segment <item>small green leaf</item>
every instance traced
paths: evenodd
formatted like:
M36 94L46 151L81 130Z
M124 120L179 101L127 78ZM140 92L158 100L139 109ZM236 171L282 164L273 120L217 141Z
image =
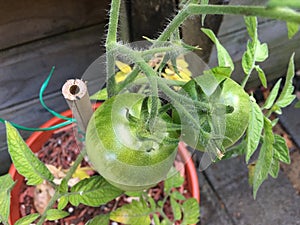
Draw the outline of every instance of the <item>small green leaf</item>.
M295 74L294 57L294 53L293 53L290 59L288 69L286 78L284 86L281 93L276 102L276 106L277 105L280 107L285 107L291 103L296 97L296 96L292 94L294 90L293 81L294 76Z
M17 221L14 225L25 225L32 224L35 220L39 218L41 216L37 213L33 213L21 218L18 220Z
M89 220L85 225L109 225L110 223L110 215L108 214L100 214L102 215L98 215L94 217L95 218Z
M67 196L62 196L59 200L57 208L60 210L63 210L67 205L69 201L69 200Z
M181 193L177 191L173 191L171 194L171 197L177 200L185 200L186 199Z
M174 220L180 220L182 215L181 216L181 211L179 203L174 199L171 196L170 201L170 202L172 210L174 216Z
M68 212L56 209L49 209L46 213L46 219L50 221L52 221L56 220L61 219L68 216L69 214Z
M277 178L279 173L280 165L278 160L274 158L273 158L270 169L269 173L273 178Z
M282 79L279 79L275 85L272 89L270 93L263 106L264 109L270 109L273 105L277 96L279 91L280 85Z
M252 16L245 16L244 19L245 23L248 33L252 40L258 39L257 38L257 21L256 17Z
M258 76L263 86L263 87L267 88L267 81L264 71L257 65L256 64L255 68L258 74Z
M152 197L148 197L148 201L150 205L151 210L154 211L155 211L156 207L156 203L154 199Z
M5 174L7 175L0 176L0 218L0 223L2 222L3 224L8 225L8 219L10 212L10 197L11 199L10 193L15 183L14 182L9 174Z
M5 123L6 125L7 141L9 153L16 168L20 174L27 178L27 185L34 185L41 184L45 180L52 181L54 178L50 171L47 168L44 163L41 162L34 154L26 144L22 138L19 133L10 123L6 121Z
M104 88L102 89L91 96L90 97L91 100L97 100L102 101L107 100L108 96L107 90L108 89Z
M201 29L212 41L216 46L218 57L218 63L220 67L227 67L231 68L231 71L235 70L234 69L234 65L232 60L228 52L227 51L221 44L215 35L212 30L204 28L201 28Z
M279 135L276 134L274 135L275 141L273 145L274 151L274 158L281 161L282 162L287 163L285 164L290 164L290 156L288 147L284 138Z
M59 192L62 194L69 192L68 191L68 184L66 180L67 179L62 179L62 180L58 188Z
M257 44L255 54L255 61L257 62L261 62L265 61L268 57L268 45L265 43L262 44L258 41L260 40L257 40Z
M154 222L155 225L161 225L159 218L160 217L156 214L153 214L153 218Z
M249 118L249 124L247 130L247 134L246 139L247 143L246 158L246 162L248 163L250 158L253 154L257 148L260 140L261 133L263 129L264 123L264 117L262 112L259 106L255 102L251 101L251 106Z
M78 206L81 203L89 206L96 207L102 204L104 204L112 200L122 194L124 192L109 184L103 177L99 176L92 176L94 177L87 178L79 182L71 188L71 192L69 196L69 200L74 206Z
M151 221L149 215L151 211L150 210L147 206L147 205L142 202L134 200L129 204L125 205L124 205L114 211L110 213L110 219L116 222L123 223L123 224L140 225L149 225Z
M253 67L255 64L254 52L253 45L251 41L248 41L247 44L247 48L242 57L242 67L245 73L246 74L250 74L251 70L252 72Z
M184 180L184 179L180 174L179 172L176 172L174 175L166 179L164 183L164 188L165 192L167 192L173 188L175 187L179 187L183 184Z
M271 122L268 118L264 117L264 133L263 142L262 146L260 150L259 156L256 163L255 168L253 180L253 195L255 200L258 189L263 182L263 181L267 179L268 175L271 165L273 157L273 150L274 136L272 130L272 126Z
M196 199L194 198L189 198L184 202L182 206L183 216L183 220L181 224L184 225L192 224L196 224L199 220L200 214L200 208L198 203Z

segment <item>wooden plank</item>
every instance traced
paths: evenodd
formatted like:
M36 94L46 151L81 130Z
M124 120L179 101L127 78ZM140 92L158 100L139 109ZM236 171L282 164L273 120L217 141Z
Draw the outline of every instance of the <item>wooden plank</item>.
M176 0L151 0L145 1L135 0L131 0L129 12L129 20L130 25L129 25L131 32L131 40L134 41L141 40L142 36L146 36L150 38L157 37L158 35L163 29L167 23L169 17L170 19L176 10Z
M0 111L11 106L33 99L37 96L41 85L46 78L50 71L52 66L55 65L56 69L47 89L45 94L51 93L60 90L66 79L81 77L84 71L91 62L103 53L103 44L101 48L101 41L104 35L104 24L99 24L91 27L57 36L11 49L1 53L0 76Z
M83 0L76 1L68 0L61 1L59 0L41 0L37 1L33 0L24 0L20 1L16 0L8 1L4 0L0 0L0 6L1 10L0 19L0 49L4 49L7 48L34 40L61 33L92 25L99 23L103 23L107 17L107 10L109 7L109 0L89 0L91 1Z
M296 68L300 67L299 61L300 59L300 33L297 34L293 39L289 40L287 36L286 27L284 22L276 21L269 21L264 23L259 26L259 39L263 42L267 42L269 49L269 57L264 63L260 63L261 67L265 70L267 77L268 81L271 81L277 78L286 74L287 67L289 59L292 53L295 52L295 56ZM235 70L233 76L234 80L241 81L244 75L241 65L241 59L244 52L246 48L246 44L249 37L245 29L237 32L231 33L228 35L220 37L220 41L228 51L232 58L235 63ZM253 74L250 79L247 87L254 87L260 84L260 83L255 74ZM214 49L210 59L210 67L217 65L216 51L214 47Z

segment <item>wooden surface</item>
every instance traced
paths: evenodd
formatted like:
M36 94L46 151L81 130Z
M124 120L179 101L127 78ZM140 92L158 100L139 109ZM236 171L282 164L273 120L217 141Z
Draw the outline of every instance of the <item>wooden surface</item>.
M0 49L4 49L42 38L43 38L88 26L104 22L106 18L107 13L106 9L110 0L102 0L98 1L94 0L76 0L78 1L66 0L62 1L58 0L41 0L37 1L31 0L21 0L23 1L14 0L8 1L4 0L0 0L1 13L0 16Z

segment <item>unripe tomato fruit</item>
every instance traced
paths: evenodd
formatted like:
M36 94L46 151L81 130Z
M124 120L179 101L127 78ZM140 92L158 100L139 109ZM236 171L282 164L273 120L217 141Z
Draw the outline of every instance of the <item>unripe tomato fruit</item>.
M221 91L219 99L211 99L215 102L211 104L215 104L220 103L230 110L224 109L225 117L225 132L223 139L222 144L225 149L231 146L237 142L245 132L248 126L249 121L250 105L250 100L249 96L240 85L230 78L220 75L215 75L216 80L219 84L223 82L218 88L221 88ZM195 137L194 133L188 131L183 134L181 138L189 145L201 151L206 151L206 144L211 137L207 136L204 137L199 134L201 136ZM204 93L195 81L191 81L182 88L192 99L200 101L207 98L205 98ZM205 112L198 112L198 119L207 120L212 120L211 123L216 123L211 115L206 115ZM202 122L202 129L209 133L210 129L208 123Z
M125 93L110 98L101 105L94 113L88 125L86 136L86 149L89 158L95 168L108 182L121 189L127 191L136 191L145 189L153 186L165 178L171 167L175 159L179 138L177 132L168 132L165 121L169 118L167 114L156 118L155 125L150 132L146 128L142 113L142 103L145 98L143 94L129 93ZM169 142L170 139L178 141Z

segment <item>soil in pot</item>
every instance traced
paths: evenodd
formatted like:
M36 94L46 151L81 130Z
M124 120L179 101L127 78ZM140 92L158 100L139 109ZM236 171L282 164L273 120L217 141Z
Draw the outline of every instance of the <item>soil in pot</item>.
M54 133L48 141L37 154L41 161L48 165L57 173L64 173L75 160L81 149L80 142L76 140L76 136L72 127L60 130ZM68 206L64 209L70 213L70 216L56 221L48 221L43 224L48 225L53 225L57 224L66 225L74 224L83 225L90 219L100 214L105 214L133 200L133 197L123 195L118 198L106 204L99 207L90 207L80 204L77 208L69 204ZM42 211L51 195L51 191L46 183L37 187L27 186L23 182L19 199L20 203L20 212L22 217L35 212ZM163 186L163 182L160 182L158 185L150 189L149 193L156 201L164 199ZM186 198L192 197L186 179L184 185L178 189ZM83 160L81 164L81 168L86 168L82 171L85 171L87 175L91 176L97 173L89 168L89 165L87 161ZM164 209L167 216L172 219L173 217L169 201L167 202ZM183 164L180 160L176 160L176 166L184 168ZM78 178L74 178L73 180L75 183ZM111 222L111 224L120 224L115 222ZM185 173L183 168L180 173Z

